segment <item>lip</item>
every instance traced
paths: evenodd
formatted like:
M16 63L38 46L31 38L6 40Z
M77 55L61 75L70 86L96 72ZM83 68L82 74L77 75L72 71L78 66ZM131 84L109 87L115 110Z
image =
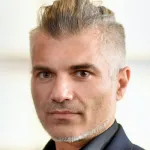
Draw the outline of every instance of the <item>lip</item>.
M64 120L70 119L80 114L78 113L77 113L69 111L53 111L49 113L48 113L52 118L57 119L66 119Z
M68 114L78 114L70 111L53 111L49 113L52 114L65 114L63 115Z

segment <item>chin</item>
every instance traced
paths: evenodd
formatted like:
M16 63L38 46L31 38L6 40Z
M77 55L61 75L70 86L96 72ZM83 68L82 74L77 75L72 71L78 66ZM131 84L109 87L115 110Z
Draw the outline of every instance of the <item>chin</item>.
M54 141L63 142L76 142L86 138L87 137L86 130L85 132L82 130L78 130L80 129L76 127L76 129L73 129L73 127L67 127L63 128L57 127L54 129L55 128L51 129L49 128L47 131L51 137Z
M77 133L75 130L71 129L67 129L67 128L62 130L61 131L58 127L57 130L51 130L47 131L51 137L59 138L68 137L73 137L81 135L79 134L81 133Z
M54 141L61 142L68 142L69 143L76 142L80 141L84 139L84 137L77 135L79 136L72 136L74 135L70 136L72 135L68 136L66 135L56 136L52 136L52 135L51 133L51 137Z
M49 132L48 132L51 137L54 141L61 142L66 142L70 143L74 142L78 142L92 137L96 134L97 134L96 129L91 130L89 131L85 131L85 127L84 130L78 130L80 129L76 127L75 131L73 128L68 129L70 128L67 128L62 130L61 131L58 127L57 130L49 130Z

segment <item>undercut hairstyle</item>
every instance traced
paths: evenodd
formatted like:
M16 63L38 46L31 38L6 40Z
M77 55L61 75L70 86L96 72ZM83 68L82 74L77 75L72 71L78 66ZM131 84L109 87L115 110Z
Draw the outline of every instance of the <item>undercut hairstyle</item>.
M43 6L39 9L38 18L38 23L37 27L30 32L30 40L32 40L32 36L34 36L35 32L38 30L45 32L54 38L67 37L71 36L76 35L84 31L92 29L97 29L100 42L101 43L100 50L102 50L105 56L107 57L109 65L111 66L111 73L113 69L118 71L122 68L124 67L125 63L126 48L125 47L125 34L124 29L122 25L116 21L114 13L109 9L101 5L95 5L93 1L87 0L57 0L51 5L47 6Z

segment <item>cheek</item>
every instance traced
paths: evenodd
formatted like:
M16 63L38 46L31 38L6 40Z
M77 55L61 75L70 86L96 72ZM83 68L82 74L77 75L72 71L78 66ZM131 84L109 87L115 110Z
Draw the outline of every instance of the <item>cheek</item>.
M46 84L44 85L45 84L41 85L43 84L39 84L33 79L32 78L31 85L31 90L32 96L35 106L37 110L40 109L40 108L44 102L48 100L48 91L49 89Z
M114 116L115 107L116 103L116 100L115 100L111 86L109 87L110 86L106 86L104 89L104 87L97 90L96 94L95 92L96 97L94 99L93 103L90 105L92 105L94 109L93 108L93 113L95 113L95 117L96 116L102 119L103 120L109 119L109 118Z
M101 118L106 118L106 117L109 113L113 107L114 103L115 103L114 100L112 93L112 89L110 85L109 87L109 84L98 84L98 82L94 82L96 83L85 84L87 85L81 86L77 88L80 93L83 102L86 107L88 115L89 118L95 116L99 116Z
M47 100L48 102L48 90L49 88L45 85L43 85L37 84L33 79L31 83L31 88L32 96L35 108L36 111L39 119L43 126L45 127L47 123L46 122L47 119L45 114L45 110L43 106L44 106L44 102L45 104Z

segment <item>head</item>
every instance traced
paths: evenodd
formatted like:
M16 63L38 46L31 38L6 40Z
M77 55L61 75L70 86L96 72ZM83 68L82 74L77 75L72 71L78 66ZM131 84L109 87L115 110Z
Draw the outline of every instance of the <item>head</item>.
M57 0L52 5L40 8L40 10L38 26L30 32L30 42L32 66L32 79L31 83L32 91L32 95L38 116L44 128L51 136L54 140L72 142L85 139L90 138L105 131L114 122L116 109L116 103L123 97L130 77L130 69L125 66L125 33L122 25L116 22L114 14L112 11L103 6L96 6L88 0Z

